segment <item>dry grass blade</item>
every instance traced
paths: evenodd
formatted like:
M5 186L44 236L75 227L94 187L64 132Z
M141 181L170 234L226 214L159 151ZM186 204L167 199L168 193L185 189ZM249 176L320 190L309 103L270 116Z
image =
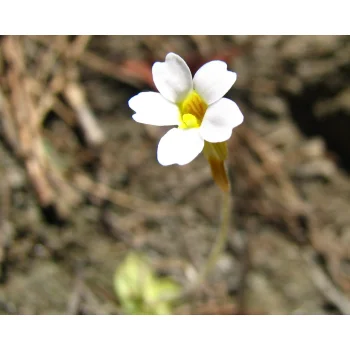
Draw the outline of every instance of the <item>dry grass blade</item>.
M52 204L54 201L54 193L44 173L44 165L46 161L39 130L39 118L29 89L25 66L24 54L18 37L5 37L2 43L2 47L4 54L4 58L8 61L9 67L7 74L7 81L11 92L9 98L11 105L11 114L15 122L16 128L18 132L18 139L16 152L23 160L26 166L28 174L38 195L40 203L45 206Z
M350 302L349 298L344 295L341 291L336 288L330 279L326 275L318 264L314 260L314 254L309 251L305 251L303 256L310 270L310 274L313 281L320 291L326 298L329 301L335 305L342 313L346 315L350 315Z
M96 118L88 105L86 101L85 95L81 86L76 82L69 82L64 91L65 95L76 113L77 120L83 131L85 139L88 145L92 147L96 147L101 145L105 140L105 136L102 130L96 120Z

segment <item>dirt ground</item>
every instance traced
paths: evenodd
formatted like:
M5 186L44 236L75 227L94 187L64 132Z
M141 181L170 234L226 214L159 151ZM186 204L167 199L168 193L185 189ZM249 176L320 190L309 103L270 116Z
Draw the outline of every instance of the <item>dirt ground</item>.
M113 274L130 250L144 253L158 276L168 276L185 288L193 281L206 260L218 234L221 192L213 182L207 162L202 155L186 166L161 167L156 158L157 143L168 128L143 126L132 120L128 100L138 92L154 89L151 73L152 62L163 61L167 52L175 52L184 58L194 72L205 62L215 59L225 60L238 75L237 81L227 95L239 105L245 117L244 123L235 129L230 140L227 167L232 183L232 209L229 239L212 272L200 289L183 299L172 311L176 314L350 314L350 98L350 36L188 36L0 37L0 314L125 314L113 288Z

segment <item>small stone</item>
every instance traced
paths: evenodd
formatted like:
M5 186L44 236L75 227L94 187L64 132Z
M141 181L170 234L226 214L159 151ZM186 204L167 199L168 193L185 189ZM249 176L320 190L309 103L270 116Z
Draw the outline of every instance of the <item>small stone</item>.
M289 114L288 108L285 101L281 98L277 96L260 96L254 99L254 103L262 112L272 116L279 117L285 116Z
M314 158L318 158L324 155L325 151L325 144L322 138L315 138L310 140L304 144L301 150L304 156L309 159Z
M320 178L323 179L327 180L331 179L335 172L336 172L336 168L334 164L330 161L326 159L319 159L300 166L296 171L295 175L301 178L308 179Z
M332 74L334 71L334 60L302 60L297 67L297 75L301 77L302 80L308 83L315 83L323 80L324 76Z

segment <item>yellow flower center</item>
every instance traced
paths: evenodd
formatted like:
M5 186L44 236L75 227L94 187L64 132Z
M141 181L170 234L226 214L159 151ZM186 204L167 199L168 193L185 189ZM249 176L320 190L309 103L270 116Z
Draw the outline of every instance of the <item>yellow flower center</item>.
M180 114L180 123L179 128L183 129L192 128L198 128L201 124L206 111L208 106L198 94L194 89L185 99L183 102L179 104Z

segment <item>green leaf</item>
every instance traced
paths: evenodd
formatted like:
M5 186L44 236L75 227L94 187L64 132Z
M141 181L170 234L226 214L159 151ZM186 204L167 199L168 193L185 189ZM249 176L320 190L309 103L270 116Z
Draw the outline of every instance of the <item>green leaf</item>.
M160 278L156 277L150 266L145 258L134 253L129 253L123 262L119 266L114 276L114 286L115 292L125 313L132 314L171 314L174 302L180 294L181 290L180 286L175 282L168 278Z

